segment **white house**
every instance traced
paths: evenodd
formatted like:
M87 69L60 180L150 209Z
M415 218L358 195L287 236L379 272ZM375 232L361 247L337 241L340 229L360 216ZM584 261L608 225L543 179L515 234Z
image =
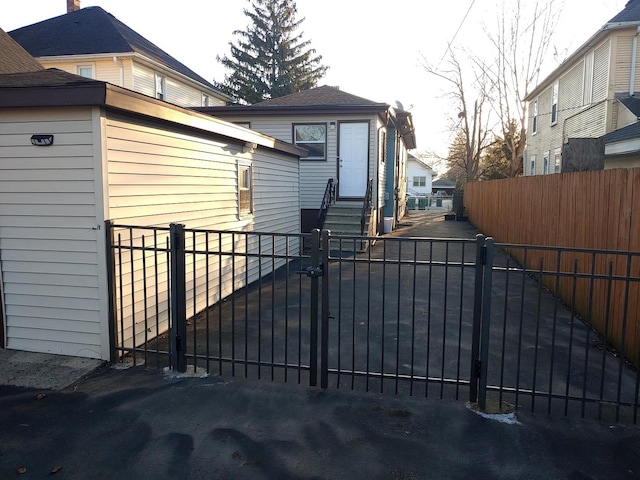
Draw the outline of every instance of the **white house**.
M632 142L633 137L637 138L638 129L628 128L619 134L611 133L637 123L638 108L633 106L640 82L640 50L638 46L640 22L640 0L629 0L622 11L607 22L536 87L526 98L529 113L526 151L524 157L523 170L525 175L538 175L581 170L640 165L640 142Z
M419 158L409 154L407 162L407 195L412 196L426 196L432 194L432 186L433 176L437 173L428 164L425 160Z
M164 226L174 221L191 228L299 233L299 158L305 151L272 137L110 84L52 69L0 75L0 329L4 348L104 359L109 359L110 333L104 222L109 219L121 224ZM129 311L142 308L138 302L127 307ZM14 54L3 49L5 57ZM141 268L137 263L128 267Z
M368 181L372 182L372 207L368 233L372 235L383 231L383 217L391 217L398 221L404 215L406 187L405 175L408 150L415 148L415 133L411 114L382 103L374 102L330 86L323 86L264 101L250 106L237 105L222 107L197 108L202 112L240 124L307 149L309 153L300 161L301 191L301 220L303 232L317 227L317 218L329 180L333 180L336 190L338 203L329 212L348 209L351 204L354 211L360 211L367 192ZM360 222L358 213L357 228L358 235Z

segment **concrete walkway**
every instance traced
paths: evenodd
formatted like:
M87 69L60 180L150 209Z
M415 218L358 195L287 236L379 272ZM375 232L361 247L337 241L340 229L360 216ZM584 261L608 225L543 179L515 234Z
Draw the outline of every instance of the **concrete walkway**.
M217 376L178 376L155 369L98 367L99 362L20 352L0 351L0 479L50 477L76 479L136 478L141 479L378 479L401 480L436 479L640 479L640 427L521 411L507 415L483 416L468 408L464 401L399 396L330 389L325 391L299 385ZM391 235L472 238L476 232L467 222L444 222L441 210L411 212Z

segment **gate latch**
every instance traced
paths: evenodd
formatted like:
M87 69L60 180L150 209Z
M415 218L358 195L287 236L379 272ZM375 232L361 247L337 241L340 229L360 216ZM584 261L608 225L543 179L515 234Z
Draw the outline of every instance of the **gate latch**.
M322 265L318 266L309 266L304 269L305 270L297 271L296 273L301 275L305 275L310 278L318 278L323 276L324 272Z

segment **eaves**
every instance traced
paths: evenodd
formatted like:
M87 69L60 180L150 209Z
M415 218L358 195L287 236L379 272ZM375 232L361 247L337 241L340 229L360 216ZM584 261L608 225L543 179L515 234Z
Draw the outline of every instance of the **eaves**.
M590 50L595 47L607 38L613 31L631 28L636 28L640 26L640 21L634 21L632 22L622 22L607 24L593 35L580 47L555 69L529 93L524 98L525 101L530 102L551 86L555 80L563 75L567 71L574 66L577 60L581 58Z

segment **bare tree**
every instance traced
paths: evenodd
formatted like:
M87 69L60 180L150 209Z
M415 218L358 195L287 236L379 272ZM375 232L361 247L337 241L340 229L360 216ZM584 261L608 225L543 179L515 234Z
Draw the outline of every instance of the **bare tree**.
M522 174L522 162L526 141L527 104L524 99L537 84L551 44L552 36L556 28L559 11L556 0L537 0L533 1L515 0L502 0L497 12L495 24L485 28L488 37L495 50L495 58L492 65L483 60L476 59L475 63L488 75L494 95L492 106L498 116L500 125L500 136L504 142L506 153L511 165L511 176Z
M485 69L478 65L470 65L468 68L472 77L469 83L463 73L463 69L454 51L449 48L447 67L440 69L433 67L424 61L423 66L428 73L448 82L450 89L447 94L452 100L457 112L451 119L451 131L456 133L456 155L448 155L449 169L464 172L464 177L459 181L476 181L482 176L481 161L484 150L492 143L492 136L490 124L489 81Z

